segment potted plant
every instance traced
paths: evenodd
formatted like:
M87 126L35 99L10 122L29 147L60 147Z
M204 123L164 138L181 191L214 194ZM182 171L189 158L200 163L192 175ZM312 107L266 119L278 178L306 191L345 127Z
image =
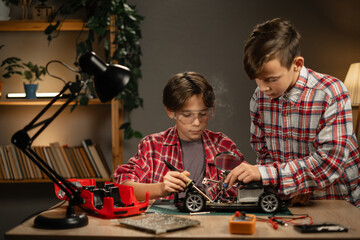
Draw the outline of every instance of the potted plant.
M81 11L85 11L87 17L84 19L85 25L89 30L86 41L76 42L77 51L77 55L93 50L92 46L95 41L104 43L106 62L117 63L124 65L130 68L132 74L130 81L126 88L117 98L123 101L126 115L124 120L124 124L120 127L124 130L124 136L126 140L132 137L142 137L141 133L132 129L130 122L130 113L132 110L143 106L143 99L139 96L138 85L138 80L142 77L140 68L141 64L140 56L141 56L140 38L141 38L140 24L144 17L137 14L135 7L127 4L125 0L103 1L105 0L66 0L55 12L49 25L45 31L50 42L55 37L59 35L60 28L63 22L68 16L72 16ZM109 25L113 22L115 27L112 31L114 38L110 43L108 38L109 34ZM115 50L110 55L110 46L114 46Z
M21 59L16 57L8 57L1 62L0 69L1 74L0 83L0 96L1 98L1 94L3 85L3 80L6 79L10 78L11 76L15 74L22 75L22 72L19 70L24 67L21 64ZM4 46L5 45L0 45L0 51Z
M25 63L21 63L24 67L22 74L24 77L23 82L24 80L24 87L26 95L26 98L31 99L37 98L36 97L36 93L38 86L38 81L42 81L42 76L46 75L46 70L44 66L40 66L29 61L30 62Z

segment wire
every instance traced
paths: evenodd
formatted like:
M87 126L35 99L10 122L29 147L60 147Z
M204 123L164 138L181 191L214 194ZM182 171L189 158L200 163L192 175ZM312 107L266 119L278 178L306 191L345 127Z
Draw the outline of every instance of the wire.
M297 220L309 218L309 223L307 224L311 225L313 224L313 220L311 216L307 214L293 214L293 215L288 217L286 216L279 217L273 216L269 216L267 219L265 218L256 217L258 218L256 220L260 222L265 222L269 223L274 227L272 228L276 229L278 228L278 224L285 226L289 225L288 224L298 225L300 224L295 221Z
M49 75L54 78L61 80L65 85L66 83L66 81L62 78L52 74L49 72L48 67L51 63L58 63L64 66L70 70L76 73L80 73L80 71L79 71L74 68L73 68L66 64L61 61L57 60L52 60L48 62L45 68L48 75Z

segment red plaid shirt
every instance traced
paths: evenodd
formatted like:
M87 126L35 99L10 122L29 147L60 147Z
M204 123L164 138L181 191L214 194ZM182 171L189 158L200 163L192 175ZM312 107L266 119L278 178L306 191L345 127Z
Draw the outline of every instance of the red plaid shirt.
M288 198L301 194L313 193L313 199L344 199L360 207L359 149L357 141L353 132L352 111L349 95L343 83L333 77L315 72L303 67L296 85L287 93L276 99L271 99L256 89L250 103L251 121L251 143L258 156L257 161L264 185L278 185L280 194Z
M181 149L176 126L165 131L147 136L140 141L137 154L129 160L127 164L119 165L114 174L115 181L118 183L122 183L126 181L133 181L143 183L152 183L163 182L163 178L169 170L164 163L164 160L170 163L180 171L183 171L183 164L181 156ZM221 152L230 151L238 155L242 160L244 159L242 154L236 147L235 143L223 133L216 133L209 130L205 130L202 135L202 139L205 152L206 170L205 176L210 179L218 180L218 171L213 164L213 160L216 155ZM163 198L166 199L172 199L172 196ZM214 193L210 192L211 197L214 197ZM216 192L214 188L212 190Z

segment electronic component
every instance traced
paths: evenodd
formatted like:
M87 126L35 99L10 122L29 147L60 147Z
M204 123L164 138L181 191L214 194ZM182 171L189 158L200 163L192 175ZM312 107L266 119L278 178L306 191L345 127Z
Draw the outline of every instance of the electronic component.
M230 218L229 223L229 232L233 234L252 234L255 232L256 224L256 216L252 214L249 214L241 213L238 211Z
M157 234L159 234L171 231L182 229L193 226L200 225L200 221L196 220L180 217L164 214L159 214L155 213L153 214L149 214L129 219L119 220L120 224L133 227L140 230L143 230Z

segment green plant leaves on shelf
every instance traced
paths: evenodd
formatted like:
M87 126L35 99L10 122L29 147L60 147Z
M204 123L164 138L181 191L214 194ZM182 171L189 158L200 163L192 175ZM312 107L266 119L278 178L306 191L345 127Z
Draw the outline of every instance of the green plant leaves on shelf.
M85 21L88 32L87 38L83 41L76 40L76 55L78 56L89 51L93 51L93 43L103 43L103 45L106 62L117 63L128 67L131 71L131 76L130 81L125 90L115 98L119 100L123 100L124 108L127 113L128 120L130 123L130 113L135 109L143 106L143 99L139 96L138 83L142 76L141 71L141 57L142 53L140 43L141 35L140 24L144 18L137 13L135 6L128 5L126 0L66 0L56 11L51 22L45 31L49 41L58 36L62 22L68 17L81 11L85 11L86 15ZM140 137L141 133L132 129L131 124L124 128L124 134L126 139L134 137ZM109 27L111 23L111 19L114 19L114 29L112 32L114 39L111 43L108 39ZM112 55L110 53L110 48L111 44L115 48Z

